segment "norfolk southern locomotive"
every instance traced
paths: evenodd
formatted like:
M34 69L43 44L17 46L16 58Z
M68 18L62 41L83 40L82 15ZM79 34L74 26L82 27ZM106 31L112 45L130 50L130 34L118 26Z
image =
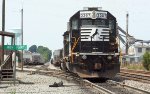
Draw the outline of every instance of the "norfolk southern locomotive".
M64 70L68 70L72 72L77 73L80 77L85 78L100 78L102 77L107 78L111 78L115 76L120 70L119 58L118 47L117 35L118 33L116 27L117 27L117 23L116 19L110 12L102 10L98 8L88 8L85 10L81 10L74 14L70 19L68 25L68 29L63 35L63 40L64 44L63 51L64 60L61 64L61 68Z

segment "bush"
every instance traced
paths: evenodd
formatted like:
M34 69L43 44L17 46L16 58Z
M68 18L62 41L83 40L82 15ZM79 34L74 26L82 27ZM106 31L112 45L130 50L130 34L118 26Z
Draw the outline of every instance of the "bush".
M143 65L146 70L150 70L150 52L146 52L143 57Z

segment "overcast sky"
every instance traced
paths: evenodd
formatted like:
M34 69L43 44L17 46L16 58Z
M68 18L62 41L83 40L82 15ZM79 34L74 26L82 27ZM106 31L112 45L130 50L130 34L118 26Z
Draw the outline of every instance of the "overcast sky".
M129 33L136 38L140 39L149 40L150 40L150 10L149 12L150 6L150 0L6 0L6 30L8 31L12 29L20 28L20 21L21 17L20 15L20 11L23 5L24 13L24 44L28 46L28 47L34 44L38 45L42 45L48 47L53 50L58 49L63 47L63 38L62 36L64 32L65 32L67 27L67 23L70 17L79 10L82 10L84 6L85 7L102 7L103 10L107 10L114 15L117 19L119 26L125 29L126 25L126 14L128 11L129 15ZM0 30L1 28L1 14L2 0L0 0Z

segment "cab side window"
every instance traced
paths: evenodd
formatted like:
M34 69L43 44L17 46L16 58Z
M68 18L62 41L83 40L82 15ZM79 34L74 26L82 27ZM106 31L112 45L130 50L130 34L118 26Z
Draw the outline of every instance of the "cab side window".
M78 20L77 19L73 19L72 22L72 30L78 30Z

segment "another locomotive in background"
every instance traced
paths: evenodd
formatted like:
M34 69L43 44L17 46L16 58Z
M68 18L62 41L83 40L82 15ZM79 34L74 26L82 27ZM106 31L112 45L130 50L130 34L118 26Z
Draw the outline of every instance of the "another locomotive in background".
M120 72L120 68L119 57L118 47L117 34L118 34L117 29L117 23L116 19L110 12L103 10L99 8L87 8L79 11L72 16L69 21L68 26L68 30L64 33L63 37L64 37L63 41L64 45L63 50L64 60L61 64L61 68L64 70L68 70L72 72L77 73L80 77L85 78L100 78L102 77L107 78L111 78L115 76L116 74Z

